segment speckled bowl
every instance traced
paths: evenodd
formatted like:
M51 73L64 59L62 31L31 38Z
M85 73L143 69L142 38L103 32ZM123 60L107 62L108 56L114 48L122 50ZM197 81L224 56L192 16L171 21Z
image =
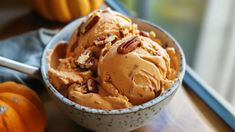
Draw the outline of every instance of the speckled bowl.
M53 86L49 81L47 74L48 69L47 64L47 57L48 51L56 46L58 41L65 40L69 40L72 33L77 27L81 22L82 19L78 19L74 21L67 26L63 29L56 35L52 39L45 49L41 62L42 63L41 67L42 77L46 86L47 86L47 90L52 98L56 103L59 109L60 109L73 120L80 125L84 127L92 130L105 132L106 131L118 132L122 131L129 131L135 129L144 125L148 121L154 118L157 114L172 98L177 90L180 86L185 72L185 58L182 50L179 45L174 38L161 28L143 20L132 18L133 22L138 24L139 28L146 31L154 31L163 44L166 45L171 46L175 48L180 62L180 69L177 81L166 91L161 95L156 98L141 105L139 105L129 108L114 110L102 110L94 109L79 105L66 98L56 90Z

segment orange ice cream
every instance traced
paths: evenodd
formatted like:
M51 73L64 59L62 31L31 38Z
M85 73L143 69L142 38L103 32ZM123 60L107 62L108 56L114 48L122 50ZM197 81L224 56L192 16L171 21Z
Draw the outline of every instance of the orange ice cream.
M153 35L149 35L150 33L139 31L136 24L132 23L130 19L116 12L107 9L96 11L90 14L74 32L67 45L58 45L48 56L49 67L48 74L50 81L64 96L81 105L98 109L118 109L130 107L144 103L159 96L166 89L171 86L175 79L178 71L178 60L175 56L175 49L169 47L165 49L160 46L160 41Z
M126 96L133 105L141 104L150 100L154 98L160 94L166 89L168 85L174 82L168 78L171 74L170 62L170 58L168 54L165 49L163 49L160 45L153 41L149 38L140 36L128 36L118 41L107 51L103 50L107 53L105 55L100 57L98 68L98 74L101 84L102 88L103 88L108 92L114 96L120 94ZM129 40L135 38L133 37L137 38L140 44L135 50L131 52L126 54L122 54L118 53L118 47Z
M74 32L72 37L69 43L69 46L67 50L67 57L69 56L80 55L82 51L88 47L95 46L102 47L104 43L98 41L103 39L106 35L109 35L112 40L123 37L124 36L130 33L130 29L131 30L133 25L132 24L131 20L127 17L119 13L113 11L108 8L104 10L97 10L87 16L87 17L82 23L80 27Z

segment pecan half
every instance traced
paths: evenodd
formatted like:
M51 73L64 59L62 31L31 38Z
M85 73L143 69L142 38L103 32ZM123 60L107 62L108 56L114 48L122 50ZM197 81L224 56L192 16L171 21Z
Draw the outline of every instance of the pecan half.
M130 52L136 49L141 43L141 42L137 36L135 36L133 37L127 41L123 43L117 48L117 52L121 54L125 54Z
M100 19L100 15L99 12L95 12L85 21L87 22L83 22L80 27L80 29L79 27L80 31L79 29L80 33L84 34L90 30L99 20Z
M93 52L87 49L83 51L81 55L80 55L76 61L76 63L80 68L84 69L88 69L92 67L95 63L95 59L94 54Z
M96 81L92 79L89 79L87 82L87 87L89 92L96 93L98 92L98 85Z
M112 34L106 34L108 35L98 37L93 41L94 45L98 46L102 46L106 44L107 43L111 43L112 44L116 42L117 38L117 36Z

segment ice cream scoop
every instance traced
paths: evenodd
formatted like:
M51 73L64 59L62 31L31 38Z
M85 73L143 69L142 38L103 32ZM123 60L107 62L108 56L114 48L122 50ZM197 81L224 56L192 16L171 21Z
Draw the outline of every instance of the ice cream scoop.
M108 8L104 10L97 10L92 13L85 18L81 25L78 28L73 34L71 40L69 41L69 45L67 51L66 56L76 56L80 55L82 51L88 47L94 46L98 46L101 47L108 41L113 41L116 39L128 34L133 27L131 20L127 17L123 15L113 11ZM99 41L102 40L104 41Z
M175 55L175 48L168 48L164 49L160 44L160 40L156 39L156 34L152 32L139 31L138 27L128 18L116 12L107 9L94 11L86 18L84 20L73 33L70 39L65 52L62 58L58 59L56 67L52 65L50 61L57 48L49 55L49 67L48 74L50 81L62 94L78 104L89 107L99 109L118 109L130 107L137 105L142 104L155 98L162 93L175 81L177 73L178 59Z
M128 36L118 41L117 41L107 52L105 48L102 52L106 52L100 58L98 66L98 74L102 88L114 96L120 94L126 96L133 105L141 104L150 100L154 98L163 92L166 87L166 83L171 83L174 81L169 79L167 74L172 72L173 69L170 66L170 58L167 52L160 45L153 41L149 38L141 36ZM131 52L126 52L124 53L120 51L120 47L125 47L121 50L129 50L128 48L137 42L139 43L133 47Z

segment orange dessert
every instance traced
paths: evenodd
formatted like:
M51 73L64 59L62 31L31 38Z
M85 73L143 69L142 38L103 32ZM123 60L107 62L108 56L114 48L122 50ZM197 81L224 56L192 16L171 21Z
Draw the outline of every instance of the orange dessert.
M174 48L168 47L164 49L161 45L159 40L153 32L149 33L144 31L139 30L136 24L132 23L131 19L109 9L95 11L88 16L74 32L67 45L63 46L59 46L49 54L49 66L48 75L52 84L65 96L71 100L81 105L98 109L118 109L130 107L144 103L157 97L174 83L178 69L178 61L175 56L175 52ZM58 62L53 62L55 52L59 52ZM66 48L66 51L60 50Z

